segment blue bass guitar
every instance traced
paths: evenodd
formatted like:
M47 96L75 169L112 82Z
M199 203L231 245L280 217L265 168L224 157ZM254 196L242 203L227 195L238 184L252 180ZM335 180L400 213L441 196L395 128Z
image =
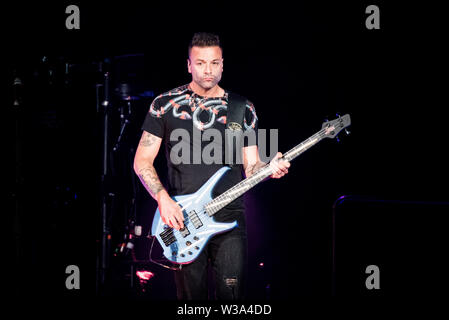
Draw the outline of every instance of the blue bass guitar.
M271 168L268 163L251 176L243 180L216 198L212 198L212 190L222 176L230 168L225 166L220 169L196 192L192 194L176 196L172 197L183 210L184 218L184 228L178 230L174 229L163 223L158 209L156 210L152 225L152 235L156 237L163 249L163 255L169 260L178 264L188 264L195 260L207 243L210 238L219 233L226 232L237 226L237 222L225 223L215 221L213 215L235 199L272 174ZM350 125L350 115L345 115L334 120L323 123L322 129L317 133L301 143L283 155L284 160L291 161L303 152L326 137L333 138L344 128Z

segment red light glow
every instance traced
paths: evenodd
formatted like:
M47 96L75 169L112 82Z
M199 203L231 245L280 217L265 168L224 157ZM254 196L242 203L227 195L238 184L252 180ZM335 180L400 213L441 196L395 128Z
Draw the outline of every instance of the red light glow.
M147 281L151 279L154 275L152 272L148 271L136 271L136 274L138 278L142 281Z

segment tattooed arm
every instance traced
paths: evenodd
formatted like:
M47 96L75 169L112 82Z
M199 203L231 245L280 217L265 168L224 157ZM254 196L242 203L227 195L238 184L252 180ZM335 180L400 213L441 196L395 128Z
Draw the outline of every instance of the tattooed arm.
M159 151L162 139L145 131L144 131L140 140L134 159L134 170L135 172L146 189L150 194L158 203L159 209L163 222L173 228L179 229L183 227L183 222L184 218L181 209L177 203L173 201L163 186L153 165L155 159Z
M160 181L155 169L153 165L154 160L157 155L159 151L162 139L145 131L144 131L140 140L136 153L134 161L134 169L139 178L144 186L153 198L157 201L157 196L158 192L164 189L163 185Z
M260 159L257 145L252 146L244 147L243 150L243 165L246 177L249 177L259 170L259 169L267 164L263 162ZM272 167L273 173L270 177L273 178L280 178L288 173L288 168L291 164L287 161L282 160L278 161L276 160L282 157L282 153L278 152L274 158L270 162L270 166Z

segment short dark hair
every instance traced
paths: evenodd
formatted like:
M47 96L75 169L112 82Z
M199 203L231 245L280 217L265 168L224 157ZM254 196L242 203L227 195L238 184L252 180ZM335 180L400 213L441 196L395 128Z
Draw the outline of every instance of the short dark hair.
M223 53L223 49L220 44L220 40L218 35L210 33L204 32L198 32L193 35L193 37L190 42L188 49L188 55L190 58L190 55L192 47L196 46L200 47L204 47L219 46Z

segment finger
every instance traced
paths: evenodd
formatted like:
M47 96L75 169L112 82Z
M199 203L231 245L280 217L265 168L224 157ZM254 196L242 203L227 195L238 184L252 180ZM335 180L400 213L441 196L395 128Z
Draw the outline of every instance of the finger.
M281 172L283 171L278 171L274 173L274 176L277 178L281 177L283 173Z
M176 217L174 217L170 220L174 228L178 230L180 229L180 226L176 219Z
M181 209L179 209L178 211L177 209L175 216L178 223L181 227L182 228L184 227L183 220L184 222L184 217L183 213Z
M176 206L174 208L174 214L176 217L178 221L184 221L183 209L182 209L180 205L176 203Z
M278 179L279 178L284 176L285 174L286 173L282 171L278 174L277 175Z
M284 173L285 173L287 169L287 167L281 163L279 163L277 167L277 168L280 174L281 172Z
M180 227L180 229L184 228L184 222L183 224L184 218L184 216L182 210L179 210L176 215L176 219L178 224Z
M282 171L277 172L273 173L271 177L277 179L278 179L283 175Z
M273 163L273 172L277 175L281 174L282 172L282 170L278 163Z
M185 220L184 215L182 209L179 209L178 211L178 215L179 219L177 220L182 221L183 221Z
M289 166L290 168L290 163L286 161L283 161L279 163L279 166L281 170L285 173L289 172L288 171Z
M175 228L174 227L170 220L167 220L166 225L167 225L171 228Z
M184 228L183 217L182 219L178 217L175 218L177 218L177 222L180 227L180 229Z
M165 225L167 225L172 228L172 226L169 219L165 217L162 217L162 220Z
M175 219L174 221L173 217L169 217L168 220L168 224L171 228L175 228L176 227L175 224Z

